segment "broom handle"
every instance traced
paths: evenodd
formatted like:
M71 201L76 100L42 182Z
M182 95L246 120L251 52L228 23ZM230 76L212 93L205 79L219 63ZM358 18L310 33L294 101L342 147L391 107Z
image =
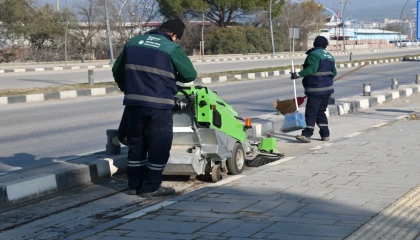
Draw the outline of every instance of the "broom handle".
M294 93L295 99L294 99L296 106L296 112L298 109L297 96L296 87L296 83L295 79L293 79L294 89ZM295 72L294 66L294 62L292 57L291 62L292 60L292 72Z
M335 82L352 73L362 68L363 67L364 67L370 64L369 61L368 63L364 63L366 64L360 66L356 68L351 71L350 71L343 75L335 79L334 82Z

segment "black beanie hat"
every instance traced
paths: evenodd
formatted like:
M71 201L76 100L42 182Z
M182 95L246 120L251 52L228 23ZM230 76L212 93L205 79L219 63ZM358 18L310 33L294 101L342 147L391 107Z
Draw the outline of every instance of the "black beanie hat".
M325 37L321 36L317 36L314 41L313 46L316 47L321 47L325 48L329 45L328 41Z
M163 28L167 29L171 31L180 39L181 39L185 28L185 25L181 19L177 18L173 19L172 19L165 21L167 22L162 23L161 28Z

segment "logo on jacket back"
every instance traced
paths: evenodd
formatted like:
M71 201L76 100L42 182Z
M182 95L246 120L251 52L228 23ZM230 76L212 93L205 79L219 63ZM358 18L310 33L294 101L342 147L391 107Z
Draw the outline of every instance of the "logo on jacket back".
M324 57L326 57L330 59L332 59L332 57L326 50L322 50L324 51Z

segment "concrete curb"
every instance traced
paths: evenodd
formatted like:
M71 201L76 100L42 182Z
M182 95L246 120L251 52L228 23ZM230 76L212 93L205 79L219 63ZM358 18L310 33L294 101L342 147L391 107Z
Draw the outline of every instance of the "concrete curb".
M54 71L71 70L89 69L104 68L110 68L113 66L110 64L100 64L98 65L91 65L69 66L64 66L48 67L28 68L24 68L18 67L20 68L4 69L0 69L0 73L9 73L32 72ZM192 60L193 63L211 62L230 61L248 60L263 59L281 58L290 57L305 56L305 54L296 54L292 55L286 55L272 56L250 57L246 57L224 58L217 59L199 60ZM333 55L338 55L347 54L350 52L333 52Z
M8 96L0 97L0 105L5 105L9 104L22 103L38 102L50 100L55 99L55 100L60 99L65 99L81 97L92 96L97 96L115 93L119 91L119 87L107 87L105 88L96 88L76 90L64 91L56 92L52 92L37 94L33 94L13 96Z
M360 110L366 109L388 102L390 102L396 99L420 93L420 85L400 85L400 90L385 90L372 92L370 97L357 96L349 97L351 98L336 99L336 105L330 105L327 110L327 117L340 115L344 115L356 112ZM263 137L272 132L280 132L280 129L284 121L284 116L272 114L270 115L264 115L252 119L253 127L248 133L248 137L258 138ZM305 112L305 108L300 108L299 111L303 113Z
M112 156L106 156L104 152L94 154L65 162L57 162L35 168L15 171L0 177L0 207L8 206L28 200L34 199L71 188L84 185L111 177L114 173L124 172L126 168L126 163L127 149L122 149L120 154Z
M70 66L63 66L49 67L29 68L24 68L4 69L0 69L0 73L9 73L28 72L34 72L53 71L72 70L88 69L103 68L108 68L113 66L109 64L105 64L103 65L90 65Z
M8 96L0 97L0 105L19 103L38 102L53 99L64 99L80 97L104 95L105 94L111 94L119 91L118 87L110 87L106 88L93 88L89 89L55 92L39 94L35 94L12 96ZM287 69L283 70L274 71L251 73L223 76L203 78L198 78L193 82L186 84L180 84L184 86L199 85L203 85L215 83L220 83L241 80L249 80L262 79L284 75L288 75L291 70ZM368 63L372 65L390 63L399 62L403 60L409 60L420 59L420 57L409 57L411 58L380 59L372 61L339 64L335 65L338 69L356 67ZM296 67L295 71L300 71L300 69Z
M23 201L34 199L74 187L81 186L104 179L111 177L114 173L123 173L126 169L126 164L127 148L122 148L120 154L111 156L101 152L96 153L65 162L57 162L31 169L19 170L0 176L0 207L6 206L10 206ZM403 97L409 96L420 92L420 85L400 85L400 90L388 90L372 92L372 96L368 97L356 96L350 98L340 99L336 99L337 105L330 105L327 111L327 116L343 115L365 109ZM279 132L284 120L284 116L272 114L259 116L252 118L252 128L247 131L248 138L260 138L266 136L268 133ZM300 112L304 112L305 108L300 108Z
M216 59L200 60L194 60L191 62L210 62L229 61L247 60L264 59L272 59L281 58L292 57L307 56L304 54L293 54L291 55L287 55L271 56L253 57L245 57L227 58ZM337 55L348 54L351 52L332 52L331 51L332 55Z

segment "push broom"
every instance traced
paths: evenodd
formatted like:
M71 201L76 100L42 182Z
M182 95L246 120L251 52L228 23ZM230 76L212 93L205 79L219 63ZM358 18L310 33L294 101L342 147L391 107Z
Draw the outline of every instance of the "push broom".
M296 99L280 100L282 101L278 100L277 101L273 103L273 107L277 109L282 115L295 112L297 110L296 103L297 100L297 106L300 106L304 101L307 96L303 96L305 97L297 97ZM335 82L358 70L370 64L369 62L362 65L360 66L335 79L334 82Z

